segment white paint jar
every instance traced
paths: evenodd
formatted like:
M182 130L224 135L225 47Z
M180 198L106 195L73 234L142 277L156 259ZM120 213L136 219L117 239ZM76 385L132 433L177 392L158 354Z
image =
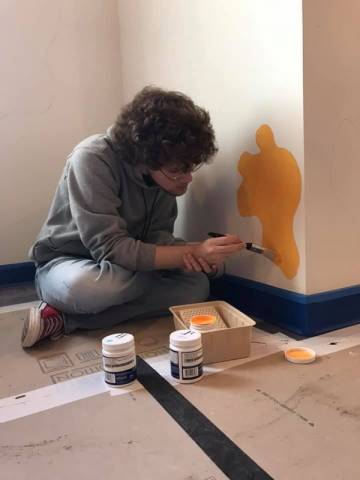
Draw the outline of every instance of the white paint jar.
M137 377L136 372L136 361L135 344L133 335L126 333L120 333L107 336L102 340L102 346L103 368L105 375L105 381L109 386L118 387L127 386L135 381Z
M213 315L196 315L190 318L190 329L196 331L200 333L210 331L216 330L216 317Z
M171 375L178 383L193 383L200 380L203 375L203 352L202 347L201 334L195 331L189 330L178 330L170 333L170 357Z

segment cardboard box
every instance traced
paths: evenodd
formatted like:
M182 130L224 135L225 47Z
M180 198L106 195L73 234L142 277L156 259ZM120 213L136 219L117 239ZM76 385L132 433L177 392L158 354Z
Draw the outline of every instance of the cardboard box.
M226 302L222 301L213 301L186 305L174 306L169 309L173 315L175 329L188 329L188 324L182 319L189 316L189 310L194 315L211 313L212 308L216 310L226 324L227 328L202 333L202 340L205 364L219 362L248 357L250 353L250 347L252 328L256 322L237 309ZM182 312L186 312L186 316L182 317Z

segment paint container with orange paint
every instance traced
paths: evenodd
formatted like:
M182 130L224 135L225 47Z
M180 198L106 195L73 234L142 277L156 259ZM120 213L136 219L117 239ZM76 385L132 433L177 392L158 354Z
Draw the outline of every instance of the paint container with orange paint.
M199 315L195 315L191 317L190 322L190 330L196 331L200 333L215 330L216 328L216 324L217 320L215 316L216 315L206 314L203 314Z
M316 360L316 355L315 351L309 348L305 347L294 347L289 349L284 352L286 360L287 359L290 363L305 364L311 363Z
M199 381L203 376L203 353L201 335L200 333L192 330L176 330L170 334L170 364L172 377L179 383L193 383Z

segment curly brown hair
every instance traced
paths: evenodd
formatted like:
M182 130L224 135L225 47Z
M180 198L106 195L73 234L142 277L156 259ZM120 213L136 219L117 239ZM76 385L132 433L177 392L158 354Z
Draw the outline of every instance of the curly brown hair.
M176 91L166 91L158 87L147 86L139 92L129 104L125 106L116 121L113 130L122 158L127 162L133 164L143 164L154 170L161 169L164 165L179 164L183 167L192 167L199 164L208 163L217 150L214 131L210 121L209 113L195 104L188 96Z

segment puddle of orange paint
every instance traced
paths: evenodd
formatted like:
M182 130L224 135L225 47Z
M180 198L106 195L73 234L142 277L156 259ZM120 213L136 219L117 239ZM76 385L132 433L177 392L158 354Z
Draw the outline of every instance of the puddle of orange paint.
M197 315L192 317L191 318L191 324L196 325L210 325L215 323L216 321L216 317L213 315Z
M299 348L292 348L284 352L287 360L293 363L310 363L314 361L316 357L316 353L313 350L301 347Z
M289 151L276 145L272 129L267 125L263 125L256 131L256 142L260 150L259 154L253 154L246 152L241 155L238 165L238 170L243 179L237 195L238 208L241 216L257 216L262 223L263 233L262 246L277 252L273 262L279 267L287 278L293 278L297 273L300 261L293 228L294 217L301 198L301 174L295 158Z
M298 349L294 349L287 351L287 355L292 358L294 359L301 360L308 360L312 358L313 358L313 356L310 352Z

